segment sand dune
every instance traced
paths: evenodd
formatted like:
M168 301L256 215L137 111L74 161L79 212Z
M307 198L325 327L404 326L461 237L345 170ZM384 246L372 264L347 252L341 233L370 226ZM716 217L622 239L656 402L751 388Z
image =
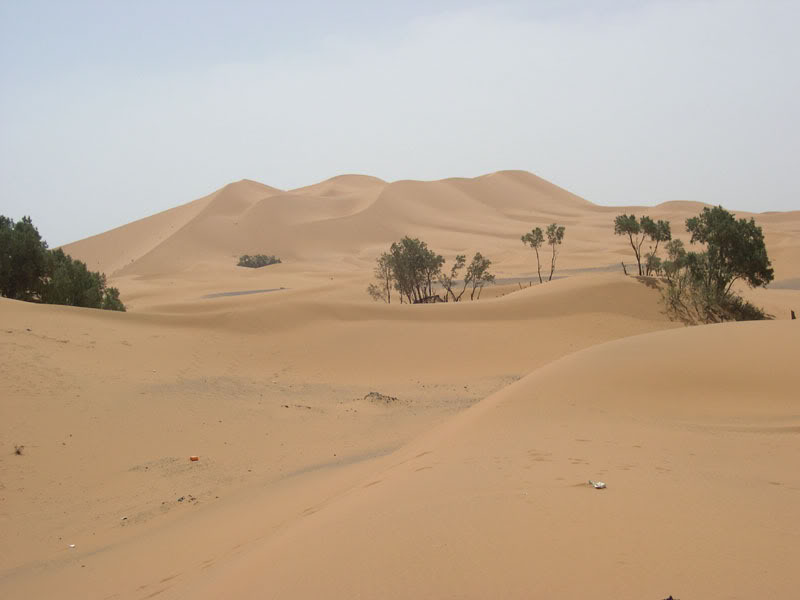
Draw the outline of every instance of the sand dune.
M244 179L199 200L64 247L66 251L110 275L130 310L124 314L0 300L0 349L4 395L0 404L0 598L504 597L787 598L799 582L791 567L798 557L797 400L798 323L787 321L790 309L800 310L800 212L758 214L781 287L745 292L780 321L690 328L669 320L654 286L621 273L620 261L633 264L628 241L613 235L613 217L623 211L671 219L675 232L704 205L676 200L651 208L598 206L527 172L504 171L472 179L391 182L350 174L287 192ZM422 238L448 259L480 250L494 261L493 271L506 280L475 302L414 306L371 302L365 291L376 256L403 234ZM534 255L518 241L522 233L554 221L568 226L556 281L527 287L536 270ZM235 267L239 254L278 254L284 263L257 270ZM604 492L588 487L588 478L607 480Z
M716 326L650 334L590 348L542 368L391 456L388 466L333 500L314 507L273 538L261 541L226 566L176 593L175 597L354 597L429 598L542 597L583 598L694 596L706 598L792 597L800 579L796 572L800 482L794 462L800 448L797 394L800 378L793 367L800 345L797 327L784 322ZM585 484L589 478L606 480L609 488L599 492Z
M520 171L503 171L472 179L451 179L429 182L411 181L385 182L372 177L349 175L285 193L247 180L227 186L208 197L186 205L168 221L166 213L118 229L65 247L69 252L112 275L170 276L183 271L215 269L222 273L235 271L236 258L243 253L274 253L303 266L324 264L326 268L344 269L354 265L361 271L391 242L407 234L419 235L450 260L457 253L481 251L495 260L499 274L531 274L532 255L519 241L519 236L534 226L556 221L567 226L566 245L560 261L563 268L603 267L633 260L627 240L613 235L613 217L624 210L672 220L674 234L685 238L683 222L700 211L703 205L695 202L668 202L655 207L600 207L531 174ZM778 279L799 276L798 213L758 216L771 247ZM160 232L121 257L118 249L107 253L110 258L101 259L100 248L128 248L144 231Z

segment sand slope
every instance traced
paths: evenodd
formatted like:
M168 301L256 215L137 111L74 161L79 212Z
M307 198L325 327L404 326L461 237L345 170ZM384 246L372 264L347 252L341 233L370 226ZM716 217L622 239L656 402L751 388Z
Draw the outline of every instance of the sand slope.
M255 182L243 181L236 184L230 184L205 197L163 212L65 246L64 251L87 263L88 267L93 270L99 270L110 275L137 261L174 235L180 232L182 228L208 210L209 205L217 205L231 196L236 197L247 193L260 195L278 192L274 188Z
M69 597L80 597L81 580L95 591L137 598L136 588L171 575L176 568L191 573L213 547L228 553L258 530L266 534L324 496L340 492L358 479L352 468L374 469L369 458L383 455L538 366L585 347L617 337L677 326L662 315L655 290L616 273L561 280L481 303L414 306L362 304L304 294L229 297L174 305L172 311L121 314L0 300L0 342L7 394L2 405L0 446L26 445L24 456L0 455L0 480L3 484L1 521L8 542L0 553L0 595L47 595L58 589ZM214 542L201 536L192 553L172 553L186 544L187 529L216 529L223 521L228 536ZM285 486L286 475L307 472L311 473L277 505L272 498ZM399 398L397 405L377 405L362 399L372 389ZM218 515L204 526L195 521L188 510ZM144 569L130 572L123 567L132 559ZM201 454L202 462L193 465L187 461L188 454ZM267 501L272 517L258 516ZM190 495L197 500L188 505L176 500ZM166 555L151 549L164 546Z
M203 198L65 247L66 251L109 274L130 310L124 314L0 300L0 532L0 598L161 598L360 597L721 598L790 597L799 582L791 567L800 558L797 393L798 328L788 311L800 309L800 212L758 214L776 271L775 289L745 292L782 321L689 328L668 320L653 282L622 275L619 262L633 263L627 240L613 235L613 216L624 211L671 219L675 233L703 204L673 201L651 208L597 206L527 172L504 171L472 179L390 182L351 174L287 192L244 179ZM365 292L376 257L403 234L422 238L448 259L481 250L502 280L475 302L414 306L372 302ZM554 221L568 226L554 282L527 287L536 270L534 254L518 240L522 233ZM234 266L240 254L277 253L285 262L255 271ZM588 478L603 478L610 487L601 493L586 486Z
M800 480L795 463L800 447L797 391L800 381L793 364L800 348L797 326L776 322L726 325L649 334L589 348L542 368L392 456L392 465L248 552L224 568L190 586L188 598L240 597L543 598L693 597L714 598L792 597L800 580L795 568L800 534ZM598 492L585 484L588 478L605 479L609 488Z

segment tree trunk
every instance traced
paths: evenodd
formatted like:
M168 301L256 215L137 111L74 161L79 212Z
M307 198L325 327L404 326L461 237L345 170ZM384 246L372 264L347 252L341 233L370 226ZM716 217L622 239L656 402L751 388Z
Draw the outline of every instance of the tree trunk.
M540 284L543 283L541 272L540 259L539 255L538 248L534 248L536 253L537 259L537 270L540 283Z
M640 277L643 273L643 270L641 264L641 246L645 240L645 236L643 234L642 237L638 244L637 255L637 259L639 262L639 271Z
M629 233L629 237L630 243L633 249L638 266L638 271L640 277L643 274L642 269L639 250L633 240L633 237L631 233Z

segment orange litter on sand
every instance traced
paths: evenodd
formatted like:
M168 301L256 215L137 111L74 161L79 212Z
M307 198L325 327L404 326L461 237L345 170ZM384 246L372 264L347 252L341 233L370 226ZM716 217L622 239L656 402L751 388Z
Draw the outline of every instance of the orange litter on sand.
M197 461L199 460L199 456L190 456L190 461Z

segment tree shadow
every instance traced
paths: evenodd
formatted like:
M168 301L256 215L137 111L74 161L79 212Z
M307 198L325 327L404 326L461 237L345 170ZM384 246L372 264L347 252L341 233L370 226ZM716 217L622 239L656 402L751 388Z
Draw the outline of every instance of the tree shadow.
M651 276L645 276L633 275L635 279L649 288L654 289L661 290L662 284L661 280L659 278Z

